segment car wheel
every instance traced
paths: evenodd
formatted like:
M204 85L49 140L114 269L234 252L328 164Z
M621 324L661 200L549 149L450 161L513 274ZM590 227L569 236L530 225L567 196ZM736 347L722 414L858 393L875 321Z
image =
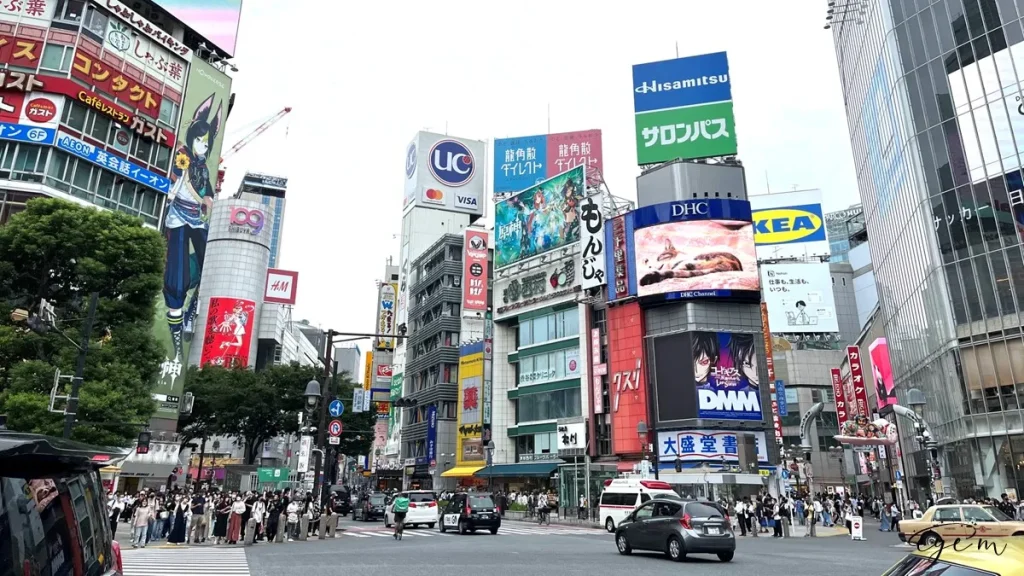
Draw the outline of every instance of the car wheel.
M1024 531L1019 531L1014 533L1011 535L1017 537L1024 536Z
M933 532L928 532L921 536L920 542L921 542L930 547L938 546L942 541L941 537L937 534Z
M489 529L491 534L495 536L498 532L498 527L493 527Z
M608 517L606 520L605 524L605 528L607 532L612 533L615 531L615 524L612 518Z
M676 536L671 536L667 544L667 554L672 561L681 561L685 559L686 553L682 540Z
M427 525L429 529L433 529L435 527L435 523L429 523Z
M632 549L624 533L619 533L616 538L616 543L619 553L623 555L631 555Z
M446 527L443 521L443 519L439 524L439 530L441 533L445 533L446 531Z
M723 562L729 562L733 560L734 556L734 551L729 551L731 552L726 552L718 553L718 558Z
M460 521L459 524L459 531L460 535L465 535L468 531L468 527L465 521Z

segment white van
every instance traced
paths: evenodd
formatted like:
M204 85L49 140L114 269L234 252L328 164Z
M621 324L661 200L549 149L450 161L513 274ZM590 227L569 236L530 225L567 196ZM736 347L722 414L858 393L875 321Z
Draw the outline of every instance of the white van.
M607 532L614 532L617 525L621 522L638 506L656 497L663 497L680 498L667 482L656 480L626 479L612 479L604 481L605 489L602 493L600 502L599 513Z

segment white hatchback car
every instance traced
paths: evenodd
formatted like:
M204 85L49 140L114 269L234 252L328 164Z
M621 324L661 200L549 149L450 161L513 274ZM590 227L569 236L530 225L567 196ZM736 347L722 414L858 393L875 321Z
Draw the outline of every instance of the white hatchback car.
M395 498L403 496L409 499L409 508L405 520L405 526L410 528L417 525L426 525L430 528L434 528L438 520L439 510L435 493L431 491L410 491L397 494ZM385 527L391 527L395 521L395 514L393 510L393 501L388 506L385 513Z

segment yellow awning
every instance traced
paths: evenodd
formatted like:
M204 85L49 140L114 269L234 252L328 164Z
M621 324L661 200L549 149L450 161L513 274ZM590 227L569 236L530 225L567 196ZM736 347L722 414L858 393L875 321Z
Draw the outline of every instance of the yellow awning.
M484 466L474 465L465 465L463 466L457 466L442 473L442 477L449 477L460 478L473 476L477 471L481 470Z
M99 470L101 474L119 474L122 469L118 466L107 466Z

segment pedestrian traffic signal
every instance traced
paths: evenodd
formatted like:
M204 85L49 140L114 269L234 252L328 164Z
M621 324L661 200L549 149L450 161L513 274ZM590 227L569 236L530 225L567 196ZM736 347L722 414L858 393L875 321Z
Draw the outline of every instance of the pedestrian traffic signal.
M147 454L149 453L151 438L151 433L147 431L139 433L136 451L137 454Z

